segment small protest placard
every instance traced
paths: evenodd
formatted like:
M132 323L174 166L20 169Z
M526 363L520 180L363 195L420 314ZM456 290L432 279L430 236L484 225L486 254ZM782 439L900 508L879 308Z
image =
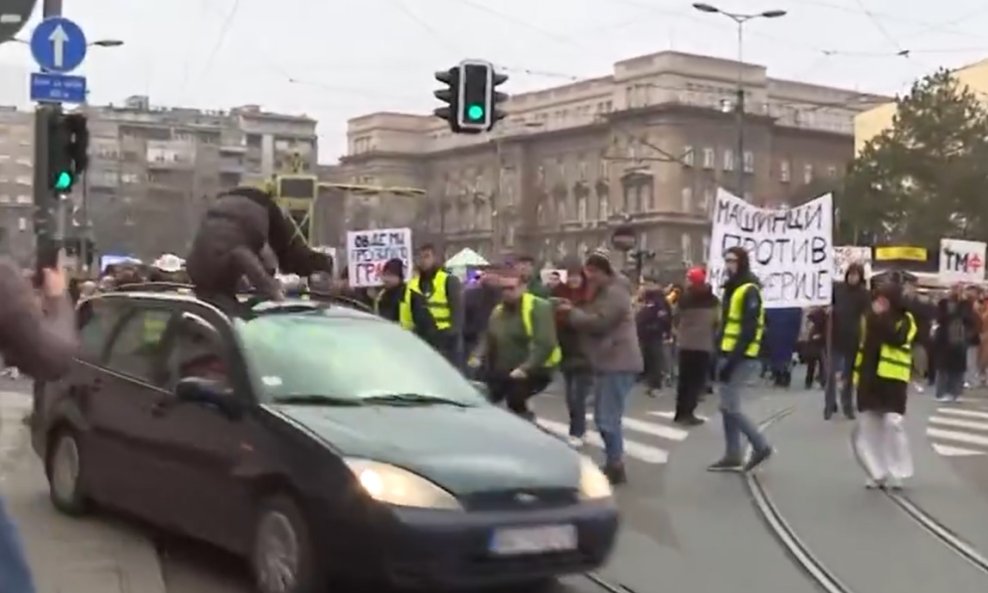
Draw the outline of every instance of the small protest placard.
M979 283L985 281L985 270L986 242L943 238L940 243L939 276L944 282L962 282Z
M797 207L782 209L758 208L724 190L720 190L713 211L713 224L708 263L709 281L719 295L726 276L723 257L725 250L738 245L747 251L753 272L761 279L765 308L803 307L830 304L832 299L834 263L832 194L827 194Z
M411 232L410 228L392 228L371 230L347 231L347 251L349 275L349 282L352 287L375 287L381 285L380 274L381 267L390 259L398 258L404 262L407 276L412 268L412 253Z

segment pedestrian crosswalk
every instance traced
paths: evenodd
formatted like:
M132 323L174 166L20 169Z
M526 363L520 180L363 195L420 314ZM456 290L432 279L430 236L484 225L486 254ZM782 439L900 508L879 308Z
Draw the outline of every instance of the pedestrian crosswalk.
M954 407L938 407L934 415L929 418L926 433L934 450L941 455L949 457L964 457L988 454L988 411L976 410Z
M625 454L628 458L651 464L664 464L668 462L670 452L675 445L685 440L689 434L689 430L673 423L674 412L662 410L645 411L639 417L625 416L623 420ZM537 420L538 425L561 438L566 438L569 434L569 425L568 420L553 418L542 410L537 410ZM592 447L602 449L604 445L599 433L593 430L592 416L587 414L587 430L584 443ZM705 420L704 416L697 416Z

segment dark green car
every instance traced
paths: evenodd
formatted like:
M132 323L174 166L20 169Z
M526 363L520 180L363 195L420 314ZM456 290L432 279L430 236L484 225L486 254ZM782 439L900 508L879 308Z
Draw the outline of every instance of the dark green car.
M36 452L45 460L54 504L65 513L82 513L91 502L133 513L159 525L210 542L248 558L262 593L314 593L336 578L427 588L545 583L560 575L590 570L602 565L613 547L619 520L609 485L596 467L555 437L493 405L447 361L409 331L350 306L305 300L263 303L231 315L187 293L133 291L101 295L80 304L82 351L66 379L45 385L33 431Z

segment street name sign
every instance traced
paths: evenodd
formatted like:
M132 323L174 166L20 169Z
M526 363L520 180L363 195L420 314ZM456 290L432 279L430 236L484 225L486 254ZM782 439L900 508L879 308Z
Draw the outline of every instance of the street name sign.
M86 99L86 77L48 73L31 73L30 98L33 102L50 103L84 103Z

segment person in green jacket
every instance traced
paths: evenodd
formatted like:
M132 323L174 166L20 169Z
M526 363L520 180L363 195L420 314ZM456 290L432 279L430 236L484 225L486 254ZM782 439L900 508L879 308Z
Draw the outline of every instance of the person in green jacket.
M494 403L505 402L509 410L523 417L534 421L534 416L528 407L528 400L551 384L553 372L561 360L561 352L558 346L553 309L549 301L531 295L517 270L511 269L500 273L501 302L492 312L485 338L469 361L473 368L483 367L482 375L488 387L489 396Z

